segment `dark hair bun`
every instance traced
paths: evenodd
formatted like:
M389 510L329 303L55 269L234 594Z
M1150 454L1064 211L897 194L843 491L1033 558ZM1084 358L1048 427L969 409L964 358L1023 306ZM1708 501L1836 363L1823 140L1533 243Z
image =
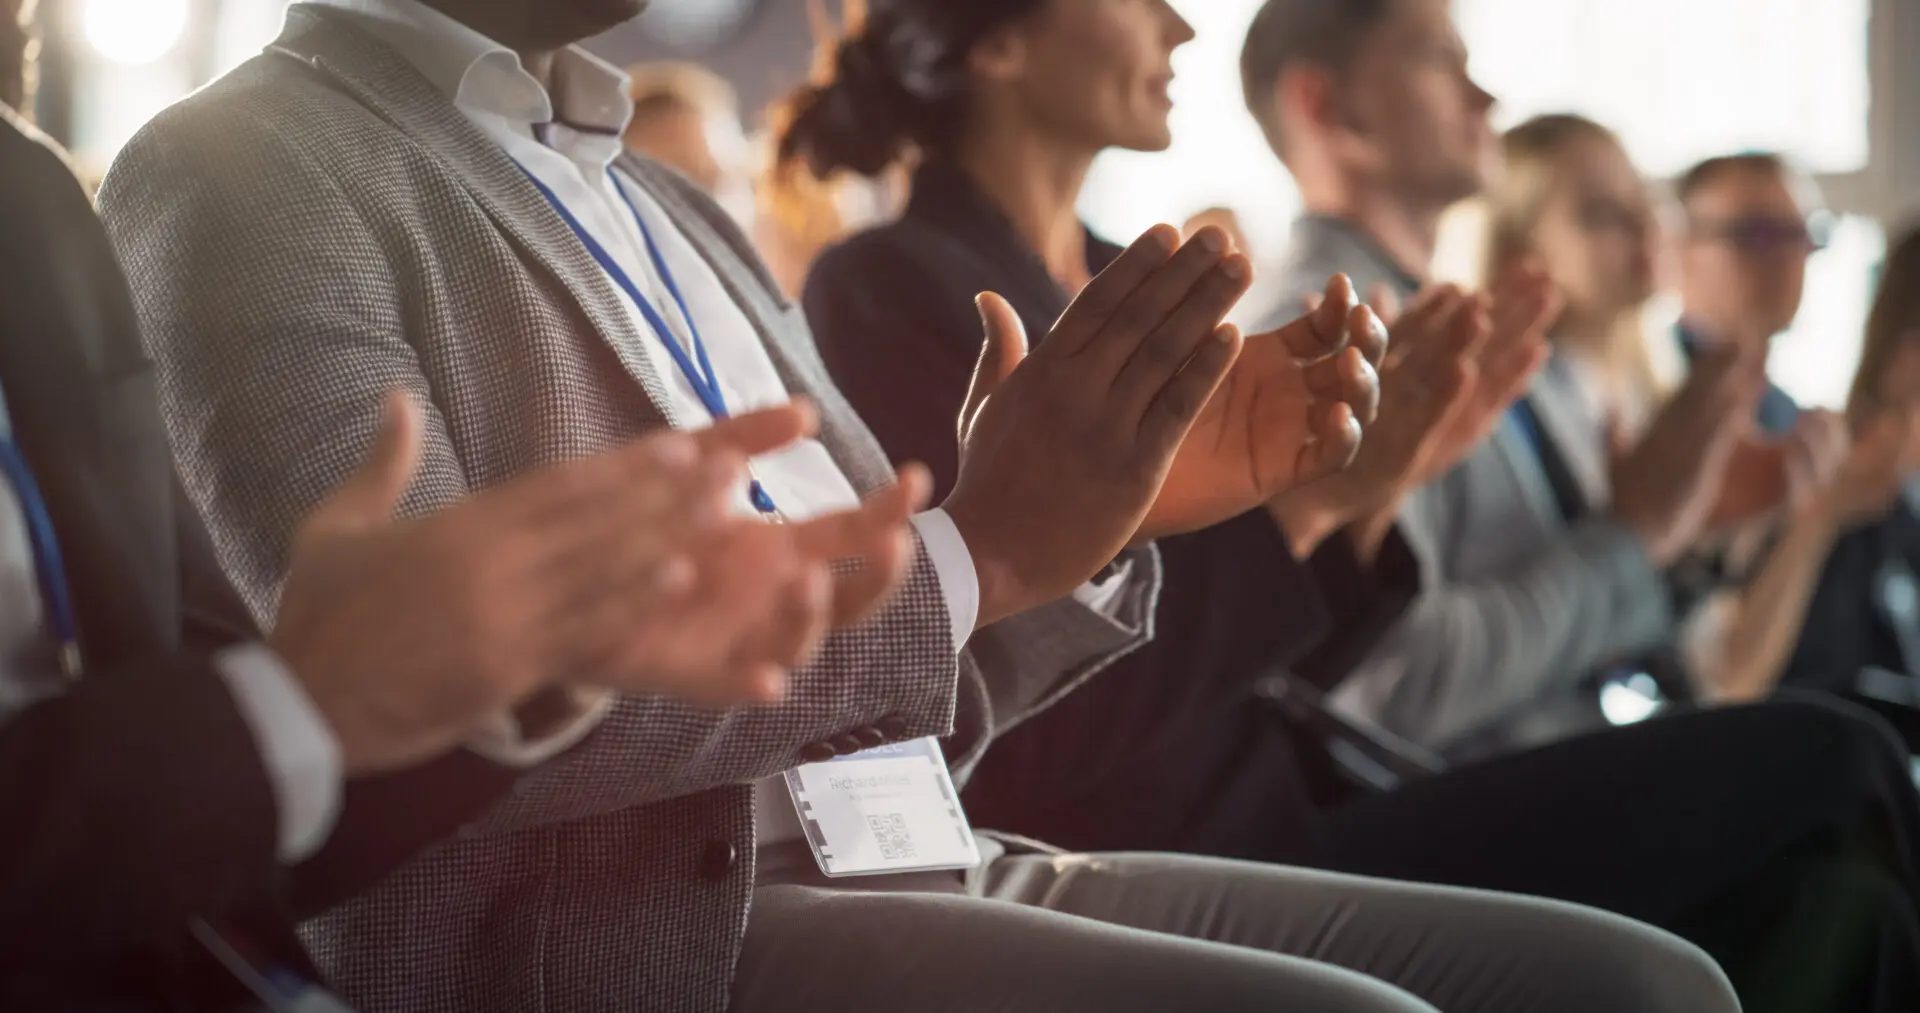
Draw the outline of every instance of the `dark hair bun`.
M843 168L868 176L878 175L900 157L907 144L918 139L914 134L916 114L923 111L886 54L883 42L867 32L845 38L835 50L832 78L826 83L803 86L790 101L789 122L779 141L780 160L803 159L816 177L824 178Z

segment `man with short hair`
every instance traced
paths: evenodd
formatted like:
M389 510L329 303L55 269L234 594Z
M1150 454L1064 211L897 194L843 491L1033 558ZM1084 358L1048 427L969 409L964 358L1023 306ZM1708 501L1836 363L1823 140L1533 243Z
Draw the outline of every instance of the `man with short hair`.
M1256 15L1242 52L1242 84L1248 107L1300 190L1305 213L1297 220L1281 287L1286 294L1274 316L1288 316L1292 305L1317 287L1308 279L1330 263L1349 272L1362 292L1384 284L1406 298L1420 287L1433 253L1440 215L1451 205L1480 192L1498 156L1488 116L1495 100L1466 73L1466 53L1443 0L1270 0Z
M1336 695L1337 703L1431 749L1460 758L1488 755L1559 737L1594 713L1584 682L1599 663L1667 643L1675 622L1663 568L1689 546L1704 520L1726 452L1721 413L1695 410L1671 441L1648 441L1639 451L1662 465L1624 470L1607 506L1572 517L1562 507L1591 496L1593 463L1560 452L1578 419L1567 381L1550 365L1501 430L1453 472L1415 494L1402 516L1402 529L1425 562L1428 585L1393 635ZM1297 302L1311 276L1335 270L1411 297L1426 277L1443 211L1480 191L1498 159L1489 118L1494 99L1474 82L1446 0L1271 0L1256 18L1243 55L1247 100L1299 184L1306 212L1297 223L1282 291ZM1707 389L1687 403L1720 401ZM1712 379L1722 386L1744 380L1726 374Z
M1675 609L1663 570L1701 531L1734 432L1759 389L1758 362L1718 353L1713 368L1703 367L1611 481L1611 502L1586 490L1608 486L1607 461L1572 458L1579 422L1571 379L1550 365L1502 427L1458 468L1413 495L1399 521L1421 564L1424 588L1400 624L1334 696L1344 709L1461 760L1503 756L1356 806L1367 817L1339 816L1342 848L1330 865L1351 871L1538 892L1592 902L1683 930L1726 963L1749 1008L1908 1008L1920 993L1913 836L1890 865L1873 849L1847 844L1870 826L1914 825L1914 800L1903 751L1882 724L1854 709L1815 701L1721 710L1569 739L1569 729L1594 727L1590 676L1600 663L1671 642ZM1246 103L1297 180L1305 208L1288 258L1282 317L1331 270L1410 296L1425 283L1443 210L1483 188L1496 158L1489 94L1474 82L1447 0L1266 0L1242 51ZM1487 863L1478 839L1587 822L1593 828L1538 862ZM1843 956L1796 950L1792 971L1780 962L1798 937L1856 924L1863 946ZM1638 784L1640 776L1667 786L1612 805L1599 790L1556 796L1573 783ZM1645 818L1657 826L1665 858L1620 862L1642 835L1620 830ZM1809 772L1833 741L1855 741L1862 764ZM1875 800L1845 816L1829 807L1836 794L1863 788ZM1599 896L1592 879L1623 871ZM1789 996L1776 975L1797 980Z
M1833 226L1812 180L1777 152L1749 152L1707 159L1689 170L1676 182L1675 193L1682 215L1678 240L1682 312L1677 335L1689 361L1707 346L1722 344L1751 347L1763 356L1772 339L1793 324L1802 304L1809 257L1827 247ZM1775 384L1769 383L1758 406L1757 421L1763 431L1774 435L1791 432L1800 410L1793 398Z

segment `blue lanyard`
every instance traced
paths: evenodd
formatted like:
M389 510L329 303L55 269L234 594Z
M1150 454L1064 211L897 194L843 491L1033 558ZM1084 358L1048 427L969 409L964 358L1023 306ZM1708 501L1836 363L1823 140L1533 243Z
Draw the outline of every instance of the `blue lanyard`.
M714 420L728 419L729 410L702 337L680 289L638 207L616 177L610 175L613 187L629 210L645 242L653 266L678 307L689 332L692 348L691 357L661 314L607 250L585 227L550 187L517 161L516 165L572 231L605 273L629 296L668 351L676 365ZM758 480L750 484L750 498L754 507L763 514L776 514L777 507Z
M1527 400L1523 399L1514 403L1509 412L1510 419L1518 429L1536 458L1544 461L1543 438L1537 416L1531 404Z
M81 673L77 621L56 532L46 505L26 460L11 438L0 434L0 472L13 491L25 521L45 611L59 650L59 664L66 677L77 678Z

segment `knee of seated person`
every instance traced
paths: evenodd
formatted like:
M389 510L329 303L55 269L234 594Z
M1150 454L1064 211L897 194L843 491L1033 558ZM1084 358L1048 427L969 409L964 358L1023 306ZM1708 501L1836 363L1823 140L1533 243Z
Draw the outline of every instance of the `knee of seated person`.
M1572 939L1562 940L1573 973L1562 975L1560 985L1566 992L1557 1008L1569 1011L1586 1010L1598 1011L1633 1010L1642 1013L1737 1013L1741 1005L1725 972L1706 951L1676 935L1634 921L1608 919L1616 927L1604 939L1590 940L1591 945L1577 946Z
M1830 765L1833 776L1904 768L1908 757L1903 738L1885 719L1866 708L1838 698L1812 693L1786 693L1763 706L1769 718L1782 728L1778 740L1781 748L1797 750L1799 763Z

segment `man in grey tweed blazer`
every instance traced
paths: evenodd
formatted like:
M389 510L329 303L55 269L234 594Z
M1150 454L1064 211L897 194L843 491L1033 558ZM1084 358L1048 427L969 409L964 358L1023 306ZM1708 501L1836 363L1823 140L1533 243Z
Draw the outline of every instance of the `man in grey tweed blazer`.
M713 713L642 697L581 717L585 745L519 785L515 798L463 834L309 928L320 965L367 1011L799 1010L825 1003L971 1008L1430 1010L1406 993L1363 975L1295 958L1336 926L1365 924L1380 969L1411 974L1434 996L1489 994L1455 1009L1517 1010L1522 997L1473 961L1425 960L1447 920L1512 922L1517 938L1556 939L1572 955L1538 976L1591 983L1592 1008L1727 1009L1725 984L1703 956L1647 929L1569 908L1172 859L1003 857L1004 846L983 841L986 863L969 871L824 883L772 774L885 743L943 734L959 776L992 739L1150 636L1158 558L1129 543L1227 518L1346 458L1373 387L1353 348L1308 364L1268 348L1244 356L1215 399L1239 340L1216 324L1246 286L1244 261L1199 242L1179 251L1156 231L1100 280L1024 363L1004 304L983 302L990 333L960 481L944 509L917 518L913 558L900 595L864 625L833 635L776 707ZM228 567L258 613L272 608L290 522L355 457L381 391L405 387L434 409L411 509L424 512L547 461L579 455L658 426L704 424L691 368L662 366L673 342L710 342L709 383L741 409L804 394L820 408L820 439L753 463L768 509L828 511L891 481L884 455L826 378L801 320L720 210L657 166L616 155L622 107L603 65L566 45L639 11L638 0L333 0L297 6L270 51L163 115L127 148L103 189L100 206L136 289L183 473ZM1345 409L1296 402L1258 450L1229 424L1285 385L1338 392ZM1332 302L1294 336L1338 350L1368 315ZM1295 924L1272 919L1285 899L1316 915ZM1601 951L1617 957L1606 974L1575 973Z

